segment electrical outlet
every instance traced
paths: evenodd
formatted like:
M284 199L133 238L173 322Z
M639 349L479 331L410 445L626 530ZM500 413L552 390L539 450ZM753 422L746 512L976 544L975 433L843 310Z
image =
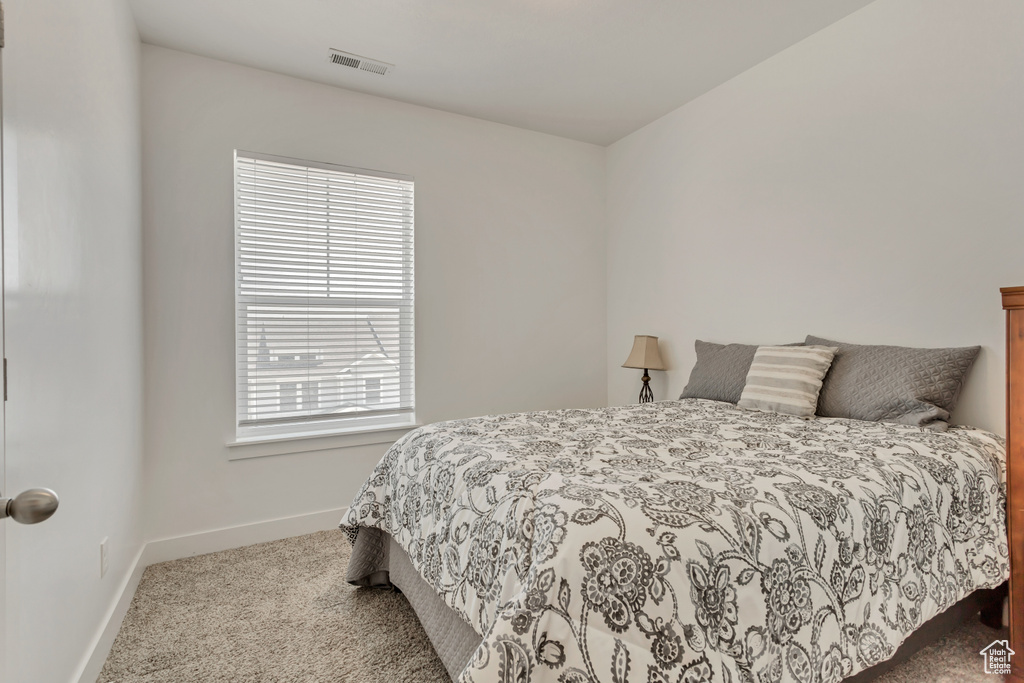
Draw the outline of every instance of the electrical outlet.
M100 543L100 578L104 577L108 569L109 563L109 537L104 537Z

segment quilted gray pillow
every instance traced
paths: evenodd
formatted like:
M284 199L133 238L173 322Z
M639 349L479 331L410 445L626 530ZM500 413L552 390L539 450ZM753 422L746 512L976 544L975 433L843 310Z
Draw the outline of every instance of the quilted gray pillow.
M746 378L758 345L734 344L725 345L695 340L695 349L697 358L688 382L679 398L699 398L727 402L735 404L740 400L746 382ZM799 346L803 344L797 343L789 345Z
M808 335L805 344L834 346L838 349L819 396L817 414L826 417L840 417L874 421L886 421L914 425L938 431L947 429L950 415L957 402L966 376L980 351L980 346L928 349L893 346L847 344Z

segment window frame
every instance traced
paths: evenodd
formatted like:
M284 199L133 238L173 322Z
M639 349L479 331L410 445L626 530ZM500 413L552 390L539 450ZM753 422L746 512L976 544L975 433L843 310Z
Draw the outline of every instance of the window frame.
M232 168L234 269L233 273L234 327L233 344L235 371L234 412L234 440L228 442L230 446L286 441L290 439L318 439L324 437L382 433L397 430L407 430L416 426L415 403L415 182L414 176L331 163L235 149L233 155ZM242 222L240 218L239 162L240 158L369 177L402 181L410 184L412 215L409 222L408 249L408 264L403 269L403 295L397 308L409 310L399 314L399 344L409 349L408 353L401 353L399 361L399 408L370 410L349 414L262 420L258 423L243 419L243 387L249 383L248 355L242 355L240 342L244 317L242 306L257 303L258 297L242 293ZM284 305L297 303L281 296ZM331 303L344 305L343 299ZM306 303L312 297L303 297ZM324 301L332 298L324 295Z

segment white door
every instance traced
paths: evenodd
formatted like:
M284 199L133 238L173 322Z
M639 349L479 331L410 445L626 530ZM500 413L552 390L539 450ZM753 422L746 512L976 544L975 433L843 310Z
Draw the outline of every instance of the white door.
M3 360L0 378L0 551L2 555L0 559L0 683L12 683L13 679L8 669L12 659L9 654L6 566L11 560L8 551L6 533L7 524L17 521L30 524L46 520L56 509L56 494L46 489L32 489L16 496L6 490L6 450L5 446L6 388L6 360ZM4 183L2 165L0 163L0 358L6 358L4 351L4 321L5 299L3 288L3 209ZM3 151L3 128L2 124L3 82L2 68L4 39L3 32L3 7L0 3L0 159Z
M6 566L8 557L6 542L6 522L0 521L0 573L0 683L6 683L10 680L7 675L7 664L10 660L8 654L6 629L7 621L6 596ZM2 242L3 190L2 163L0 163L0 357L6 357L4 353L3 304L2 288L3 278L3 253ZM5 400L0 406L0 498L6 491L6 469L4 428L5 420ZM3 89L2 66L3 44L3 8L0 4L0 159L2 159L2 93Z

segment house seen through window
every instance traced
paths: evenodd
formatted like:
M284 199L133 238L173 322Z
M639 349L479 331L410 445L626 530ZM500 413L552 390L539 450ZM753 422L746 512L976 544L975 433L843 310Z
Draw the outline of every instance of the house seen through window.
M237 387L237 424L239 436L380 425L410 422L414 407L413 262L413 181L405 176L238 151L235 156Z

